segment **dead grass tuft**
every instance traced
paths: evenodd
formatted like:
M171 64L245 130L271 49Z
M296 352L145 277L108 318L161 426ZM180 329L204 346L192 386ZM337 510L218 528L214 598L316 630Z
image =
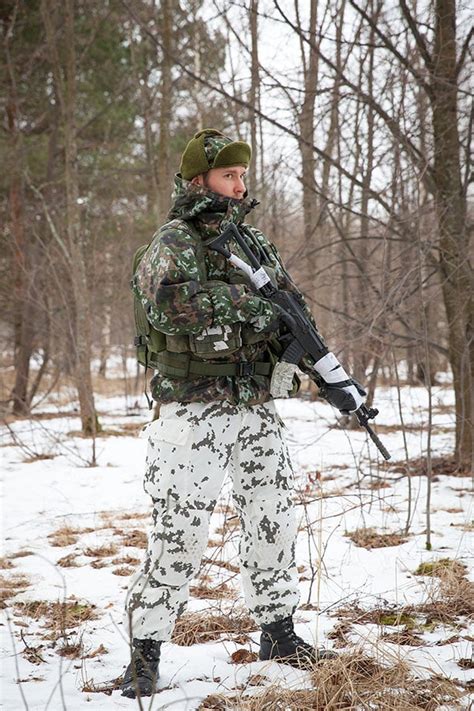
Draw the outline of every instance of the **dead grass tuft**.
M119 576L128 576L132 575L135 571L134 568L133 568L126 566L122 566L117 568L112 571L112 574Z
M255 662L259 660L259 657L257 653L244 648L240 648L231 654L230 660L232 664L247 664Z
M117 554L118 550L117 546L110 544L97 547L88 547L83 551L84 555L91 557L97 558L106 557L112 556Z
M95 605L88 603L72 599L65 602L52 602L39 600L26 602L19 602L15 604L15 613L20 616L25 616L37 620L44 619L44 625L58 638L65 629L76 627L87 621L98 619L98 615Z
M239 696L213 694L203 701L199 709L218 709L222 711L305 711L312 709L319 711L348 711L352 709L376 709L380 711L433 711L443 705L453 711L461 708L461 702L464 692L455 682L434 677L426 680L419 680L410 675L407 666L400 662L385 666L357 651L317 665L311 673L313 688L305 690L295 690L272 684L257 692L254 686L250 695L248 686Z
M202 558L202 565L213 565L217 567L222 568L234 573L239 573L239 566L231 563L228 561L218 559L214 559L206 557Z
M26 643L23 637L22 639L25 646L21 653L24 658L28 661L33 664L38 665L45 662L44 658L43 658L41 653L44 648L44 645L33 646Z
M460 618L466 617L468 620L474 618L474 583L448 569L438 575L440 579L438 588L431 593L431 599L427 602L416 606L406 607L407 611L413 610L417 613L426 615L426 625L432 625L438 622L445 624L456 624Z
M382 641L404 646L411 646L415 647L420 646L424 646L426 643L419 634L415 633L408 628L405 628L399 632L386 633L381 636Z
M77 641L65 640L61 646L57 650L58 655L70 659L77 659L82 657L83 653L83 647L82 638Z
M255 624L246 611L240 610L228 615L212 613L208 611L186 613L178 620L173 633L172 641L181 646L190 646L220 639L222 635L226 635L228 639L244 644L249 640L248 634L257 629Z
M469 468L463 469L452 457L438 457L432 459L432 476L456 476L461 477L473 475ZM387 468L394 472L412 476L426 476L428 472L427 459L424 457L410 460L408 462L389 464L386 465Z
M99 558L91 562L89 565L95 569L100 569L108 566L109 565L108 561Z
M22 459L23 463L34 463L38 461L41 461L54 459L57 455L53 453L37 453L33 455Z
M48 539L53 547L65 547L77 543L78 535L93 532L94 529L88 527L86 528L75 528L66 524L65 524L52 533L48 535Z
M145 549L147 548L147 536L145 532L138 529L134 529L130 531L125 533L121 532L123 536L122 541L123 545L129 547L135 547Z
M463 531L468 532L474 532L474 520L473 522L467 523L451 523L450 526L458 528Z
M127 513L124 513L120 514L117 518L121 520L136 520L149 519L150 517L150 513L148 512L143 513L135 512L131 512Z
M74 567L80 567L78 562L77 564L77 556L73 553L64 556L57 561L57 564L61 567L69 568Z
M456 560L447 558L443 558L434 561L422 562L414 572L415 575L428 576L444 578L452 576L457 579L462 578L466 572L466 565Z
M103 682L95 683L93 679L88 680L83 684L82 688L82 692L87 693L103 693L108 696L112 695L113 691L119 690L123 679L123 677L121 676L108 682Z
M138 558L128 555L124 555L126 556L121 556L113 559L111 562L115 565L137 565L141 562Z
M28 550L21 550L17 552L8 556L10 559L14 559L28 556L33 555L33 552Z
M380 548L401 545L407 541L407 537L397 533L379 533L373 528L362 528L351 532L347 532L345 535L358 546L368 549Z
M235 599L237 596L237 592L225 583L212 587L204 584L200 584L195 586L191 586L190 591L193 598L216 599Z
M24 575L18 574L14 574L9 577L0 576L0 609L6 608L5 602L10 598L27 589L30 584L30 580Z
M14 568L12 561L5 557L0 557L0 569L9 569Z

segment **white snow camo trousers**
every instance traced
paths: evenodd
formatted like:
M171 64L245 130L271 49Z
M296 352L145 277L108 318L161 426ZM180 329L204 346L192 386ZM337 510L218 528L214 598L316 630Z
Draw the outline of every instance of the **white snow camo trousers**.
M159 419L147 426L148 448L144 486L154 504L147 551L142 565L131 581L126 600L126 624L132 638L165 641L170 639L176 620L186 607L190 582L196 573L208 541L209 522L227 470L231 473L233 486L233 501L241 521L241 535L239 547L241 577L245 599L251 615L259 625L292 615L299 601L298 579L294 556L297 529L292 494L292 473L287 450L281 431L281 423L272 401L263 405L238 406L216 401L211 403L173 403L162 405Z

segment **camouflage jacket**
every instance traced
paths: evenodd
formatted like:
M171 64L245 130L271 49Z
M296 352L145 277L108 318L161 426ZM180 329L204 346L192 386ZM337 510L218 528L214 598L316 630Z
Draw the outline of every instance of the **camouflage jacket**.
M247 277L223 256L203 245L204 241L221 232L230 221L238 224L253 251L265 262L279 289L296 290L284 268L276 249L259 230L242 222L254 205L254 201L225 198L205 188L184 180L177 174L169 221L156 234L136 273L133 288L145 307L150 324L166 335L167 351L183 351L182 343L197 343L204 333L221 331L233 335L238 331L240 342L239 347L204 357L194 350L192 358L213 363L248 361L270 362L271 358L269 340L275 338L274 330L264 331L275 321L277 314L272 304L255 293ZM269 392L270 378L264 375L225 376L215 377L204 376L182 379L172 378L157 371L152 380L152 395L158 403L226 400L233 404L258 404L272 399ZM234 243L231 250L244 260L244 255ZM203 275L202 264L206 267Z

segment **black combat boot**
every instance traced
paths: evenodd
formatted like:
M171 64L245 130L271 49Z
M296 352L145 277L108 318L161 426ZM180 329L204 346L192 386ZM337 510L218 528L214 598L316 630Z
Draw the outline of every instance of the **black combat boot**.
M260 660L270 660L281 661L296 667L307 668L319 661L336 658L338 654L322 648L318 649L307 643L295 633L292 616L285 619L261 626L262 630L259 655Z
M131 661L127 668L121 685L122 695L131 698L149 696L154 693L156 686L156 682L159 677L158 664L159 666L161 641L155 641L151 639L133 639L133 648Z

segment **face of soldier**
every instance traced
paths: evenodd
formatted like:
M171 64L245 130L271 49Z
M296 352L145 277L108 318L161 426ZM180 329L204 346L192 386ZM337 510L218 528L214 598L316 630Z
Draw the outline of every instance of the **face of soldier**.
M199 175L192 179L191 183L202 185L215 192L223 196L239 200L243 198L246 190L245 182L246 168L243 166L234 166L226 168L215 168L211 169L205 174Z

